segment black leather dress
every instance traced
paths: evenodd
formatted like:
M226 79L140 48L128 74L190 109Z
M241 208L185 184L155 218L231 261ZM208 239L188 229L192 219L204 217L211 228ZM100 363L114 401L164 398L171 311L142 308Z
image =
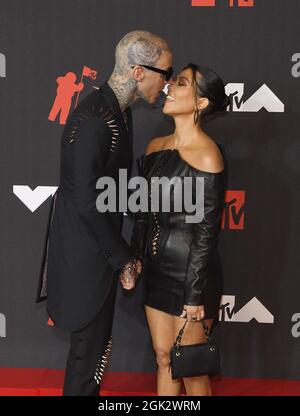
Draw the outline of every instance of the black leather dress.
M146 280L145 304L149 306L173 315L181 315L184 305L205 305L205 319L215 318L218 312L222 290L222 269L217 249L218 234L220 229L220 222L224 201L224 195L226 183L226 167L221 173L210 173L196 169L183 160L178 149L164 149L138 158L139 174L147 179L148 187L149 205L152 199L151 183L154 177L180 178L191 177L193 182L192 192L194 202L196 190L195 177L201 177L204 181L204 219L197 223L186 223L186 215L191 215L182 204L181 212L175 212L174 205L180 194L170 187L168 191L170 199L170 211L165 213L160 204L158 212L140 212L136 215L131 242L135 256L141 258L144 263L143 275ZM160 197L164 198L164 190L161 190Z

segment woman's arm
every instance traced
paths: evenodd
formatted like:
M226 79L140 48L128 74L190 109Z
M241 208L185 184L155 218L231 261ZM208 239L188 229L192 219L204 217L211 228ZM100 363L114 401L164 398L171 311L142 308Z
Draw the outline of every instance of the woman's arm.
M198 306L203 304L203 291L207 282L208 274L208 264L212 249L220 229L220 223L224 202L224 198L226 182L226 177L224 169L224 161L222 152L214 146L209 149L202 150L198 152L193 152L192 158L189 158L190 165L195 167L191 176L199 177L204 179L204 216L201 221L193 225L193 234L188 262L185 285L185 305ZM196 200L196 186L193 186L193 199Z

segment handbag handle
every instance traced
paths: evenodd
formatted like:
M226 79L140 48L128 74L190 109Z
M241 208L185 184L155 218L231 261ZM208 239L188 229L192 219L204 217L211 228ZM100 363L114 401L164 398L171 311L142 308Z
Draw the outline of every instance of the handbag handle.
M200 321L202 325L203 329L204 330L207 342L209 342L209 344L212 340L210 336L209 329L204 319L201 319ZM178 335L177 335L175 343L176 347L179 347L181 342L184 331L185 328L188 321L186 319L186 321L183 326L180 330Z

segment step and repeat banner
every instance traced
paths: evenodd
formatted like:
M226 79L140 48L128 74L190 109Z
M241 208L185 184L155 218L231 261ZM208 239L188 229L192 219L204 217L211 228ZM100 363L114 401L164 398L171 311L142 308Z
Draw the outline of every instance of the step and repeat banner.
M64 368L68 345L68 335L46 325L47 319L45 304L34 304L48 214L52 197L58 185L60 157L60 139L67 117L80 100L107 79L113 68L115 45L127 32L139 29L148 30L165 38L172 47L176 73L189 62L211 67L223 77L232 102L224 115L211 119L205 126L205 130L226 148L229 166L229 179L220 240L220 248L225 280L224 294L215 333L222 352L223 375L231 376L300 379L300 254L300 144L299 131L300 109L300 28L299 24L300 4L297 0L0 0L0 327L0 367ZM142 279L134 293L124 293L120 287L117 299L113 337L114 345L110 371L155 372L156 366L143 309L143 283ZM152 110L140 103L133 106L135 157L140 156L151 138L170 133L173 127L171 121L161 114L161 109ZM124 217L124 238L129 238L132 225L130 218Z

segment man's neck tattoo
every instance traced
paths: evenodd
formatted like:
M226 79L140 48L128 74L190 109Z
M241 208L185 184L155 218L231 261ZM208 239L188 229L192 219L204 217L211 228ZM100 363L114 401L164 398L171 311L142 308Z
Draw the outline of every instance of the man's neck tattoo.
M135 101L136 97L136 92L137 88L136 81L132 79L125 79L114 72L108 81L109 85L114 92L116 96L120 106L122 112L131 104Z

